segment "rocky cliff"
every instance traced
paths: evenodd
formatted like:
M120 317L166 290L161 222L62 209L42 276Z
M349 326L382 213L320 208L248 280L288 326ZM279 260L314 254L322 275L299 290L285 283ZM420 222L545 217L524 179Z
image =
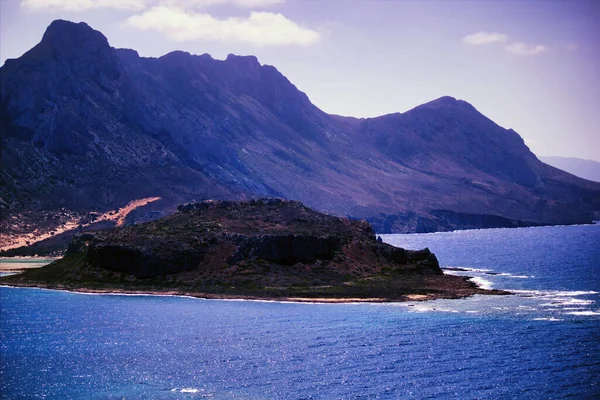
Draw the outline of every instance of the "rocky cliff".
M64 258L43 268L0 279L0 284L37 285L72 289L119 290L146 292L173 290L197 296L221 296L225 295L260 298L303 298L403 300L417 298L459 297L476 293L497 293L480 290L463 277L443 275L436 258L429 250L411 251L391 246L378 240L368 222L351 220L318 213L297 202L271 198L245 202L223 201L207 201L181 206L176 214L158 220L131 226L85 233L75 236Z
M162 199L137 213L138 221L173 212L178 203L211 198L234 199L274 196L298 200L316 209L334 214L368 219L379 232L427 231L474 227L585 223L600 218L600 184L579 179L540 162L516 132L499 126L465 102L447 96L404 112L365 120L324 114L273 66L261 65L255 57L230 55L226 60L176 51L159 58L141 58L134 50L110 48L107 38L84 23L56 21L49 26L40 43L18 59L8 60L0 70L0 229L6 233L19 227L14 218L30 217L30 224L60 209L75 213L102 212L120 207L134 199L157 196Z

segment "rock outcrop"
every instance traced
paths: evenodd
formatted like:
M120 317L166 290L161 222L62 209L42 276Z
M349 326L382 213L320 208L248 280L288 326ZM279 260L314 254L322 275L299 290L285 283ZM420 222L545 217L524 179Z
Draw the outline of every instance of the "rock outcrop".
M116 289L138 291L161 291L169 289L200 296L215 295L268 298L323 298L400 300L415 294L433 297L458 297L475 293L486 293L461 277L443 275L436 258L429 250L411 251L393 247L378 240L369 223L317 213L298 202L270 198L246 202L208 201L181 206L175 215L133 226L83 233L74 237L64 258L46 267L0 280L4 283L26 285L51 285L75 289Z

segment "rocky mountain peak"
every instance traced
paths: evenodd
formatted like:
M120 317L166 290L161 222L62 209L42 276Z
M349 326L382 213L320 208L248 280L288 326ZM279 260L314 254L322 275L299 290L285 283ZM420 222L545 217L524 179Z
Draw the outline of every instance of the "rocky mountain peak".
M48 27L43 35L42 40L38 46L45 48L48 47L54 50L59 51L95 53L100 52L105 52L111 50L107 38L100 32L93 29L84 22L76 23L63 20L54 20Z
M224 66L227 72L231 77L254 80L260 80L261 76L261 66L258 60L255 56L240 56L232 54L229 54L224 62Z
M476 111L476 109L469 103L463 100L460 100L450 96L444 96L426 103L419 106L414 109L428 109L433 110L450 109L466 111Z
M159 58L162 60L169 60L186 61L191 59L192 55L188 52L178 50L167 53Z
M230 53L227 57L225 61L230 64L242 66L248 68L256 68L261 66L256 56L250 55L245 56L237 55Z
M423 106L454 106L458 103L457 99L451 96L443 96L439 98L431 101L427 103L423 104Z

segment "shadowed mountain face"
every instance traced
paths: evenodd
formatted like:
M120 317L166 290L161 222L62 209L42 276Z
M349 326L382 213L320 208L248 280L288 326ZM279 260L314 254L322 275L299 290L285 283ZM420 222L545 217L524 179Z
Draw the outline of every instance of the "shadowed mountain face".
M118 208L132 199L155 196L164 198L152 207L171 212L177 203L208 198L236 199L269 195L302 201L313 208L334 214L368 219L378 231L425 231L475 227L581 223L600 218L600 184L576 178L540 162L514 131L501 128L467 103L446 96L408 111L364 120L325 114L272 66L260 65L255 57L230 55L225 61L176 51L159 58L142 58L133 50L111 48L105 36L86 25L57 20L49 26L41 42L17 60L8 60L1 70L0 126L2 134L0 202L3 221L24 210L45 211L63 207L80 212Z
M548 156L539 158L545 163L565 171L582 178L596 182L600 182L600 162L596 161L569 157Z

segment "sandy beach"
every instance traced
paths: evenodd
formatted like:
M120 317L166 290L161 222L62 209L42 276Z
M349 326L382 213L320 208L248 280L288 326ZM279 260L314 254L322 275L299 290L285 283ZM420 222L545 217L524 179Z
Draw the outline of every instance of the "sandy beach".
M0 257L0 273L20 273L26 270L40 268L60 258L52 257Z

